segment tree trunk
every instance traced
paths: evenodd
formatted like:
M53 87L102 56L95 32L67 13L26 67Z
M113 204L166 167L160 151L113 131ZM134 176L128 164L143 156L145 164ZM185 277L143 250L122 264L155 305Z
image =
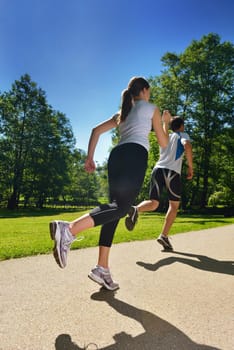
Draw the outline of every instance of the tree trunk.
M15 189L8 200L7 209L12 210L16 209L17 207L18 209L18 201L17 197L18 197L16 192Z

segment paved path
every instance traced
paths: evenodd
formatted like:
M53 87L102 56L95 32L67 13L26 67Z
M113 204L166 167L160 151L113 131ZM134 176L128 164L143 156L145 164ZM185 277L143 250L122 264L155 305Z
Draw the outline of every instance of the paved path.
M174 253L161 252L160 247L155 240L118 244L113 246L111 254L111 264L114 277L120 284L120 289L115 293L100 289L98 285L87 278L87 274L96 261L97 248L89 248L70 252L67 269L62 270L56 265L51 254L0 262L0 350L79 350L83 349L122 350L192 350L196 349L207 350L215 349L234 350L234 225L228 225L220 228L180 234L173 236Z

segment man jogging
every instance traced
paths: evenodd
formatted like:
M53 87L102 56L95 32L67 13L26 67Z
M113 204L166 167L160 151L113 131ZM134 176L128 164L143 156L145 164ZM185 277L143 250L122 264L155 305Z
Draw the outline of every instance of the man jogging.
M136 206L132 206L125 220L126 229L132 231L137 221L139 212L154 211L158 208L161 194L164 187L168 192L169 206L166 214L162 231L157 240L162 245L165 250L174 250L168 238L169 231L175 220L180 203L181 195L181 173L183 158L183 153L186 156L188 168L187 179L192 179L193 175L193 165L192 148L189 136L188 134L184 132L184 120L180 117L177 116L172 118L171 125L172 132L169 136L169 142L166 148L160 147L160 156L151 174L149 199L142 202Z

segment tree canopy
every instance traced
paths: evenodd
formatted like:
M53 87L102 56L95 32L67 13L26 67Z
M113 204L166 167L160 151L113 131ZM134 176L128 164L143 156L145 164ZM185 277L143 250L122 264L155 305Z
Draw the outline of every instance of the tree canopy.
M22 200L25 206L32 204L40 208L44 205L47 200L51 199L55 200L64 195L64 191L69 192L69 198L72 199L72 194L67 187L74 188L72 183L74 170L71 165L75 164L79 168L79 161L83 164L82 153L75 149L75 141L70 123L67 117L63 113L53 110L46 100L45 92L38 88L36 83L32 81L30 76L26 74L19 81L15 81L10 91L2 94L0 98L0 113L1 117L0 126L0 155L1 159L0 166L0 200L7 205L8 209L16 209ZM83 185L78 187L77 191L84 191L87 186ZM80 174L84 173L83 166ZM80 198L84 199L83 194Z
M214 206L218 204L233 207L234 171L233 161L234 141L233 114L234 100L233 96L234 88L234 45L230 42L222 42L218 34L211 33L198 40L193 40L189 46L180 54L168 52L162 57L163 70L159 76L153 76L149 77L151 88L152 102L159 106L160 110L169 109L173 115L179 115L185 119L185 128L192 140L194 159L194 177L192 181L186 181L182 175L183 182L182 207L199 207L204 208L208 204ZM26 74L14 82L10 91L0 94L0 205L12 209L16 209L20 203L26 206L35 205L41 209L45 204L52 204L62 200L63 203L90 205L98 202L99 198L107 196L107 175L106 164L99 166L95 174L89 175L84 171L85 152L76 148L76 143L70 122L64 113L55 110L48 104L45 92L32 81L30 75ZM148 167L143 188L137 200L148 198L149 181L151 172L158 158L159 152L155 137L153 132L150 136L150 147ZM117 143L119 135L117 128L113 133L113 146Z
M200 41L193 40L183 53L177 54L168 52L162 58L164 69L160 77L151 77L153 101L163 109L169 109L173 114L182 116L185 120L185 128L192 139L194 158L195 175L186 198L186 203L203 207L207 205L210 196L214 193L224 190L227 195L226 199L230 204L230 195L233 190L233 158L231 150L233 150L233 111L234 101L233 97L234 85L234 47L232 43L228 42L221 43L218 35L212 33L203 37ZM228 181L223 178L229 177Z

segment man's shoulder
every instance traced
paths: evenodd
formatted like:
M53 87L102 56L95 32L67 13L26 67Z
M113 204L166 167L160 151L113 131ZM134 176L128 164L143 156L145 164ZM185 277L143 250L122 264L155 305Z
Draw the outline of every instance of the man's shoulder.
M179 139L181 137L181 133L173 131L174 132L169 133L169 137L171 140L174 139Z
M190 140L190 137L188 133L184 132L180 132L180 137L181 139Z
M186 132L181 132L181 135L189 137L189 134Z

